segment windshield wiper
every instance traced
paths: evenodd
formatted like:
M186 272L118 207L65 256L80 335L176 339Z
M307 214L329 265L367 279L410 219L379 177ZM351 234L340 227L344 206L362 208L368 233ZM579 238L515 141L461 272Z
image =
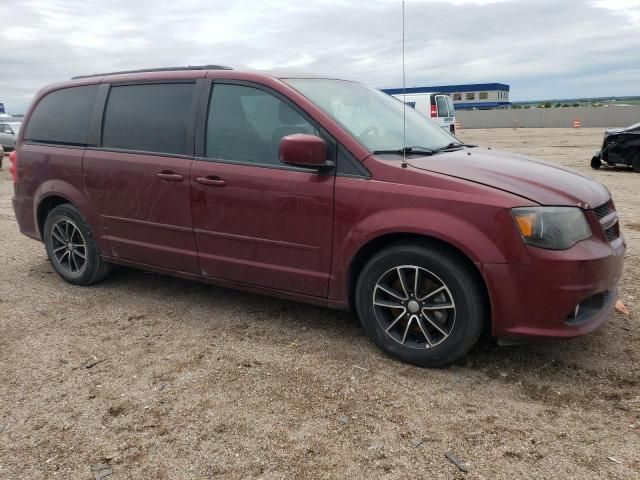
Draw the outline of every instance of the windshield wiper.
M428 155L432 155L438 151L438 150L420 146L409 146L402 148L398 149L380 150L376 150L371 153L376 154L397 154L401 155L403 154L408 155L413 154Z
M466 146L465 144L454 142L452 142L447 145L439 148L434 151L438 152L456 150L460 149Z

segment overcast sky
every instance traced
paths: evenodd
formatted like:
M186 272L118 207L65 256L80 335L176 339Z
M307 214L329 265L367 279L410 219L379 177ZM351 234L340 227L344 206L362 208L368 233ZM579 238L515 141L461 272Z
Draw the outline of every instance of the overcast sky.
M401 0L337 1L238 0L234 1L202 0L0 0L0 99L11 113L23 113L36 91L44 85L82 74L149 67L217 63L239 68L266 69L287 68L363 81L377 87L400 87L402 81ZM472 1L454 0L428 1L406 0L406 67L407 87L460 83L501 82L511 85L511 100L519 100L617 95L640 95L640 0L484 0Z

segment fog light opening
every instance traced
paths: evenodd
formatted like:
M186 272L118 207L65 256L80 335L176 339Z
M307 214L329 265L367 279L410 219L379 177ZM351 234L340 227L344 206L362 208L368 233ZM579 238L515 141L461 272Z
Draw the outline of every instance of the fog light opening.
M610 302L607 301L609 297L609 291L605 291L592 296L578 303L570 313L566 316L565 321L566 325L574 326L590 320L605 308Z

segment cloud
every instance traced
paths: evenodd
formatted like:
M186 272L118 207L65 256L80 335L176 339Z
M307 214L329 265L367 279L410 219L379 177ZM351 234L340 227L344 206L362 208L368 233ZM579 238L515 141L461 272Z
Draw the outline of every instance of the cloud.
M160 66L217 63L240 68L269 69L296 68L320 74L355 79L380 87L401 86L401 1L377 0L358 2L336 0L299 2L276 0L226 2L199 0L172 2L117 0L2 0L3 29L0 33L3 45L0 55L0 98L13 113L23 112L36 91L44 85L82 74ZM600 95L640 95L640 2L632 0L582 1L574 0L450 1L406 1L406 69L408 86L474 82L504 82L512 85L512 99L552 98Z

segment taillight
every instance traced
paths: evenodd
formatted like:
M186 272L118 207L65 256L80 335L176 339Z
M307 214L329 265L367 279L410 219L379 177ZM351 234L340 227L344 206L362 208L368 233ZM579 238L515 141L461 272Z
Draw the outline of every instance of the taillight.
M10 153L9 157L10 163L9 170L12 176L13 182L15 184L17 184L18 180L18 159L16 150L15 149Z
M438 116L437 107L435 104L433 105L431 105L431 117L436 117Z

